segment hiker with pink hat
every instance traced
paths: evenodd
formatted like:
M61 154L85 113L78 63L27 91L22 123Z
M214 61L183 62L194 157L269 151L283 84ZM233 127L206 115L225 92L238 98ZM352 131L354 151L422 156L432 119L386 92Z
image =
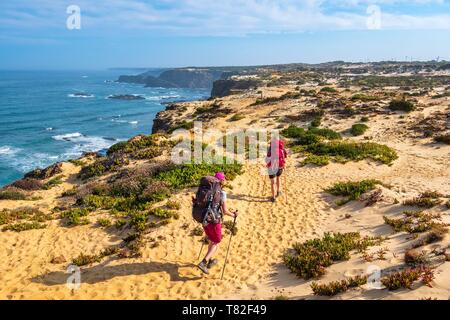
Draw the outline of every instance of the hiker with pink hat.
M209 243L207 252L203 260L198 265L198 267L203 273L208 274L211 268L218 263L218 260L213 258L222 239L222 229L223 215L227 215L236 219L238 212L232 212L228 210L226 202L227 198L227 194L222 189L226 180L225 174L222 172L217 172L214 177L208 176L202 178L195 198L193 198L193 216L196 221L202 223L204 231Z

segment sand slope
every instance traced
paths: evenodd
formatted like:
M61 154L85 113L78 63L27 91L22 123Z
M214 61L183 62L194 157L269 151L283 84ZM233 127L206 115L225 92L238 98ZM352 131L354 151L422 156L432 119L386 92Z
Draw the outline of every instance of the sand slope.
M386 128L395 128L397 119L377 119L371 123L370 135L378 142L385 143L397 150L400 157L391 167L370 161L342 164L333 163L325 167L299 167L300 160L295 156L290 157L283 179L287 186L285 194L274 204L268 201L270 187L267 178L260 175L261 166L245 166L245 173L234 180L229 195L229 207L239 209L238 232L233 241L224 280L219 279L229 237L227 233L217 256L221 263L206 277L195 267L201 245L201 237L190 235L197 224L191 219L190 198L194 190L186 190L176 195L176 200L182 204L179 220L148 233L142 258L134 259L107 258L100 263L81 268L81 287L75 291L67 287L67 264L81 252L93 254L110 245L119 243L123 235L112 229L101 229L93 224L71 228L62 227L59 220L52 221L47 229L22 232L0 232L2 247L0 254L0 299L144 299L271 298L281 295L293 298L313 298L309 281L302 280L289 273L282 263L281 255L296 242L320 236L327 231L343 232L358 231L365 235L381 235L391 237L387 242L369 250L374 252L381 247L387 247L386 260L373 262L383 267L396 266L402 262L404 249L411 243L406 234L394 234L391 228L383 223L382 215L397 216L405 207L394 203L394 199L401 201L427 190L438 190L444 194L450 194L450 147L442 145L438 148L426 143L395 137ZM358 200L339 208L334 204L335 198L322 191L338 180L360 180L366 178L378 179L393 187L383 189L384 201L366 209ZM415 290L400 290L396 291L355 289L335 298L340 299L417 299L427 297L450 299L450 269L448 261L437 268L433 288L423 286ZM365 270L369 264L356 254L350 260L330 266L321 282L339 279ZM44 199L33 203L27 202L0 201L0 209L31 205L49 209L57 203L57 196L78 182L70 178L68 182L49 191L41 191ZM79 169L69 164L64 164L64 175L72 178ZM250 111L261 118L274 110L273 106ZM331 118L329 124L334 130L348 128L350 121L333 123ZM445 222L450 224L449 211L440 206L432 210L442 213ZM53 264L52 258L63 255L65 263ZM230 106L239 105L238 98L229 98ZM225 121L215 123L219 129L229 126ZM448 238L438 246L448 246L450 242ZM243 121L242 126L248 126L248 119ZM352 216L346 220L346 213Z

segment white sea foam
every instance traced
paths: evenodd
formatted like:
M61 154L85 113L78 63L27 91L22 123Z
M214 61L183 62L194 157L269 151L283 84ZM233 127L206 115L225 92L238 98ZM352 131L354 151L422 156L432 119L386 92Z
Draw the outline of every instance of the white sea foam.
M58 141L72 141L77 138L83 137L83 135L81 133L77 132L73 133L71 133L60 135L53 136L52 138Z
M129 123L133 125L137 125L138 123L138 121L130 121Z
M92 94L81 94L83 95L77 94L68 94L68 97L73 98L92 98L95 96Z
M0 156L3 155L13 155L17 153L17 152L21 150L13 147L7 146L0 146Z
M56 136L52 137L56 140L70 142L74 144L63 154L63 157L66 158L79 156L85 152L94 152L109 148L112 145L118 141L117 139L113 138L93 136L87 136L77 132L61 135Z
M44 130L48 131L52 131L54 129L51 127L49 127Z
M156 101L163 100L174 99L182 97L179 95L161 95L163 96L157 95L159 96L145 96L146 100Z

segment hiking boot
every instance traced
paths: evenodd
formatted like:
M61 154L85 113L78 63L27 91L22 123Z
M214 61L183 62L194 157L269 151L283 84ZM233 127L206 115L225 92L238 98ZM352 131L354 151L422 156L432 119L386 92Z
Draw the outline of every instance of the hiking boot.
M276 198L275 197L271 197L270 201L274 203L276 202Z
M218 261L217 259L213 259L209 260L209 261L207 265L207 268L210 269L216 265L217 265Z
M204 273L207 274L209 274L208 267L205 261L203 261L201 262L196 266Z
M279 197L283 194L281 193L283 192L279 191L278 190L276 198L277 197Z

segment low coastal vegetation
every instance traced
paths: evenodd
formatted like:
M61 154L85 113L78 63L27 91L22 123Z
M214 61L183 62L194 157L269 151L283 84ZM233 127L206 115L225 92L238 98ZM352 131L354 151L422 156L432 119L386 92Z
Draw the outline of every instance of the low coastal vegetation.
M357 200L365 193L374 189L378 185L382 184L382 182L378 180L370 179L368 180L364 180L356 182L349 181L347 182L338 182L333 185L325 190L325 192L329 193L335 196L341 196L345 198L337 202L340 205L350 202L348 201Z
M352 135L355 136L359 136L364 134L369 128L367 125L363 124L354 124L350 130Z
M62 179L65 177L63 175L59 175L55 177L50 179L50 180L45 183L42 187L44 190L48 190L54 187L63 183Z
M249 106L256 106L264 104L279 102L284 100L293 99L297 99L301 97L302 97L303 93L301 92L288 92L278 97L269 97L261 99L258 98L254 103Z
M437 192L433 192L427 191L429 192L424 192L419 195L419 196L412 199L410 199L406 200L402 203L407 206L413 206L425 208L431 208L436 206L442 203L442 201L443 200L439 199L445 196Z
M363 237L358 233L333 233L326 233L323 238L318 238L301 243L297 243L293 245L293 252L286 253L283 257L283 261L290 270L298 276L305 279L319 277L325 274L325 268L330 266L335 262L349 260L351 250L357 250L362 251L371 246L380 244L384 239L379 238Z
M44 222L51 220L52 216L43 212L36 208L30 207L21 207L12 210L4 209L0 212L0 225L6 225L1 229L4 231L14 231L19 232L34 229L41 229L47 226Z
M241 114L237 113L233 115L229 120L229 121L233 122L241 120L245 118L245 116Z
M434 138L434 141L438 143L442 143L450 145L450 133L445 134L439 135Z
M445 224L434 221L437 220L441 220L440 214L434 214L428 213L421 211L403 211L403 217L397 219L389 218L386 216L383 217L386 224L392 226L396 232L404 231L410 233L420 233L434 229L437 230L445 228Z
M402 288L412 289L412 284L420 279L422 283L426 285L431 286L431 282L434 278L434 274L432 270L425 267L420 268L408 269L390 274L386 276L381 279L381 283L390 291L395 290Z
M87 265L100 262L105 257L113 255L119 252L119 248L114 246L112 246L101 251L100 253L91 255L80 253L80 255L73 259L72 263L77 266L81 267Z
M395 111L411 112L415 110L416 109L415 105L411 102L406 100L392 100L388 106L390 110Z
M376 96L368 95L362 93L359 93L355 94L349 99L353 101L358 101L367 102L376 101L380 100L380 98Z
M292 139L291 144L293 152L302 152L312 154L316 156L327 156L337 162L358 161L365 159L370 159L381 162L385 164L390 164L398 158L397 152L387 146L369 142L357 142L343 141L340 134L330 129L311 128L307 131L301 128L292 125L282 131L282 135Z
M0 200L27 200L28 198L26 194L16 188L6 188L8 189L1 190L0 193Z
M329 283L323 284L319 284L316 282L311 283L311 288L313 291L314 295L325 296L333 296L346 291L352 288L355 288L363 285L367 283L367 276L356 276L352 277L339 281L334 281Z

